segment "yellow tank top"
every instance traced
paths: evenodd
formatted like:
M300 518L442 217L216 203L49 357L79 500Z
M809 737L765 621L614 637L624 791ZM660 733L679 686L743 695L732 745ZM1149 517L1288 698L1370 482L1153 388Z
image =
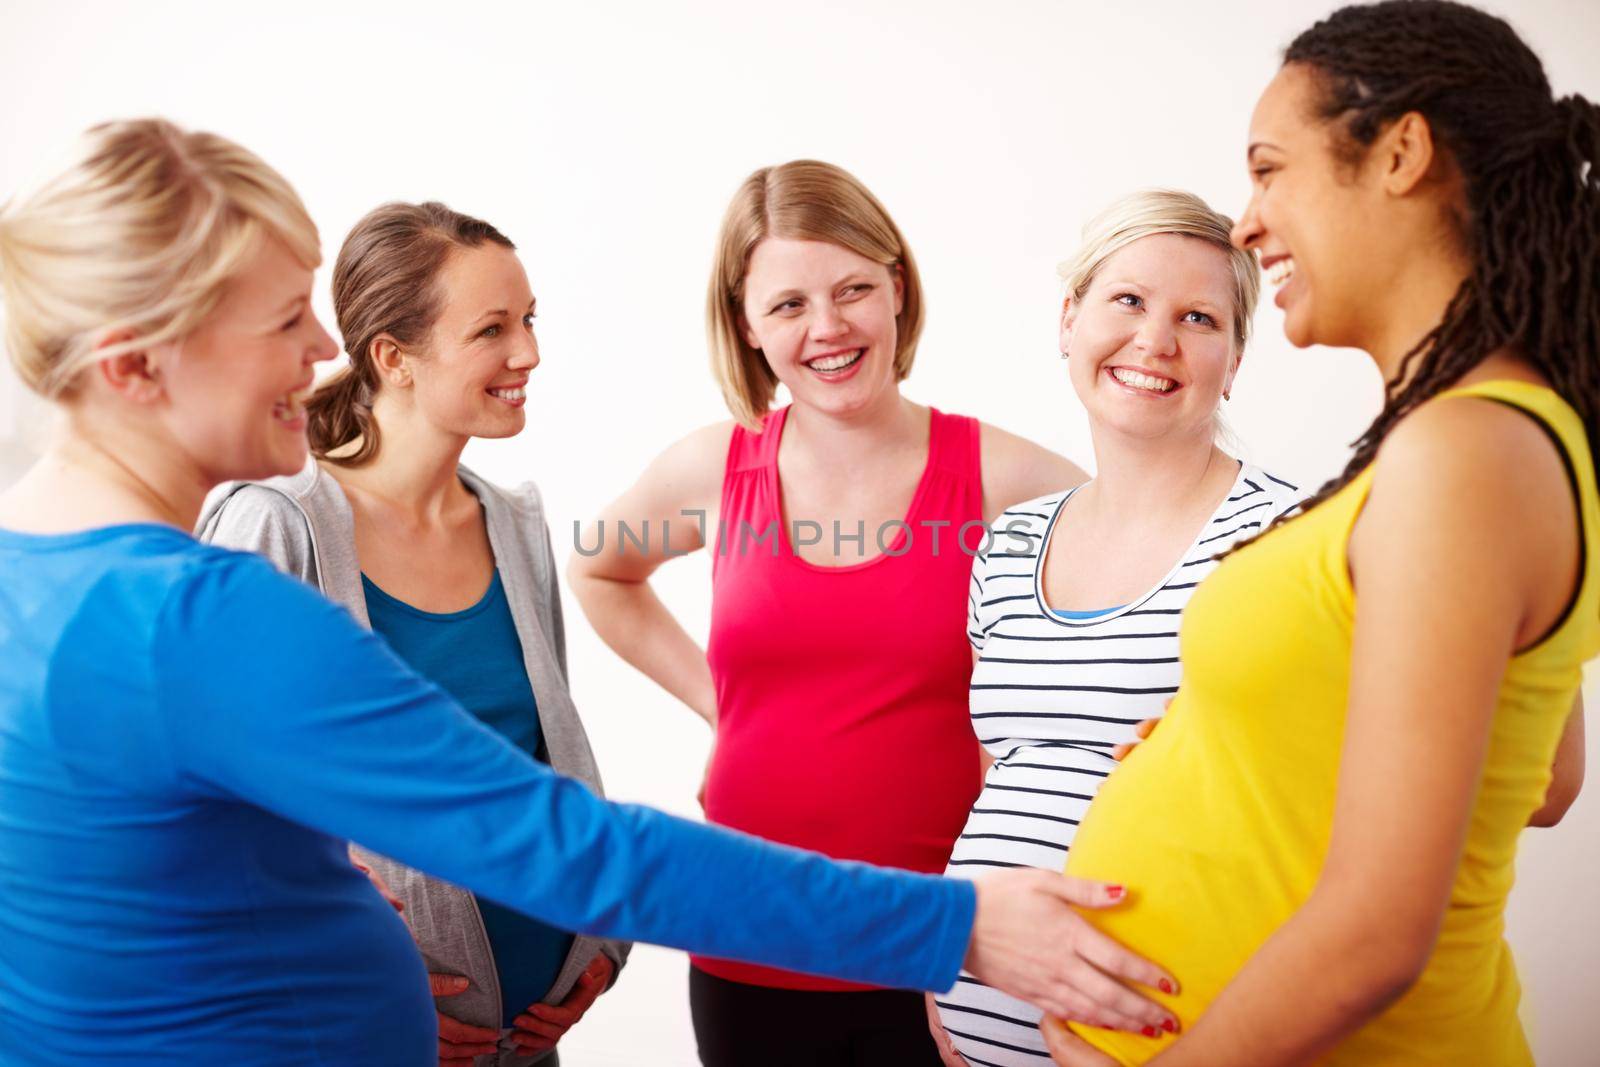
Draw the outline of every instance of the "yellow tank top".
M1182 687L1163 724L1102 787L1075 839L1066 869L1070 874L1127 884L1131 901L1121 908L1088 914L1108 934L1175 973L1184 987L1176 998L1154 994L1189 1027L1267 938L1308 898L1319 876L1330 836L1346 711L1355 600L1347 569L1347 541L1370 489L1371 467L1337 494L1224 561L1194 593L1181 625ZM1545 797L1557 744L1580 684L1582 664L1600 651L1600 505L1590 451L1580 417L1549 388L1493 380L1443 394L1483 397L1511 404L1536 416L1561 441L1574 476L1584 534L1582 575L1576 599L1553 633L1511 660L1500 689L1483 778L1436 947L1419 982L1404 996L1321 1062L1338 1065L1532 1065L1518 1017L1519 985L1502 926L1518 836ZM1172 1042L1081 1026L1077 1033L1124 1064L1144 1063Z

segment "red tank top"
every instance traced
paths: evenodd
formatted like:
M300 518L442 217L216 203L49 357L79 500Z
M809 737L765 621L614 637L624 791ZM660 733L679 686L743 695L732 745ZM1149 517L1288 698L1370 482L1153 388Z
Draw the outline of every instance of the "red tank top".
M983 539L978 422L932 410L927 464L903 523L865 532L857 564L825 567L801 560L791 545L820 536L800 515L784 530L777 456L788 407L769 414L760 435L735 427L729 449L713 567L713 601L708 656L718 699L717 742L704 802L711 822L840 858L931 873L942 872L982 785L979 751L967 709L972 653L964 632L972 553ZM697 967L724 979L792 989L848 990L868 987L733 962L695 957Z

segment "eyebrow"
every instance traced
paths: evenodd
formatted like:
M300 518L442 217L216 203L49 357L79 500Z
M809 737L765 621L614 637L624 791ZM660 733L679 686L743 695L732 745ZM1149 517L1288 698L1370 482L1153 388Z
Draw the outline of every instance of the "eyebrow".
M1247 160L1252 157L1256 153L1258 149L1267 149L1282 150L1279 146L1270 142L1262 141L1258 141L1250 144L1247 150Z
M505 309L493 309L482 313L471 322L475 325L491 318L506 317L511 313ZM528 310L536 309L537 301L536 297L529 301Z
M280 316L299 306L308 302L308 298L305 295L301 294L295 296L281 305L279 309L274 313L274 317Z
M804 296L804 291L799 289L785 289L765 298L764 302L770 305L783 302L789 299ZM833 283L830 288L835 289L848 284L871 281L866 272L860 271L853 271Z

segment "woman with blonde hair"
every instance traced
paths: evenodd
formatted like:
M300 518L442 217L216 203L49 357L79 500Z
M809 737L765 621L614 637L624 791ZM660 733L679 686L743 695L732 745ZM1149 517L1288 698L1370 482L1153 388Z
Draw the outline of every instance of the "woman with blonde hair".
M969 694L972 725L994 761L951 857L950 872L1020 866L1059 870L1100 785L1115 767L1114 749L1135 740L1135 725L1156 716L1179 683L1177 623L1194 590L1230 545L1266 527L1296 504L1299 493L1285 480L1228 454L1216 441L1220 410L1240 368L1259 289L1256 263L1228 241L1232 222L1189 193L1159 189L1136 192L1110 205L1086 225L1080 250L1060 269L1066 285L1058 338L1072 386L1089 419L1098 473L1092 481L1015 505L1002 515L999 542L972 566L967 633L976 657ZM1049 1064L1038 1010L967 976L937 1002L936 1039L942 1039L947 1064ZM1154 1035L1174 1025L1169 1017L1131 1029ZM1118 1022L1090 1009L1076 1017L1099 1026Z
M1014 502L1082 481L1082 471L1057 455L997 429L914 402L902 394L923 325L923 295L915 260L887 211L857 179L829 163L797 161L756 171L741 184L723 220L707 299L713 370L734 419L695 432L667 449L583 538L569 568L570 583L599 634L620 654L700 715L716 732L702 800L710 821L833 856L928 872L941 871L982 780L980 756L965 709L971 659L962 628L971 555L985 540L983 524ZM707 1064L937 1063L922 1003L916 996L703 955L693 959L689 989L701 1059ZM650 589L648 578L665 560L703 548L713 550L713 607L709 646L703 651ZM1157 1023L1163 1016L1130 990L1100 989L1108 1011L1134 1025ZM1154 985L1156 969L1117 955L1113 970ZM620 539L621 525L670 533L640 546ZM1076 950L1108 962L1116 952L1109 942L1086 942ZM790 405L770 408L779 384L789 390Z
M306 463L305 407L314 365L337 354L309 307L318 235L294 190L258 158L226 139L150 119L94 127L69 171L0 211L0 274L8 350L25 383L57 403L62 435L0 502L0 944L0 1036L40 1062L83 1062L107 1056L144 1063L433 1065L438 1031L425 970L402 920L347 858L348 839L568 931L663 944L904 988L945 988L964 965L1052 1010L1066 1010L1065 958L1081 933L1078 906L1111 906L1106 888L1039 872L1010 872L977 885L832 861L638 808L612 805L528 756L415 673L342 609L256 556L202 544L189 535L208 491L223 481L293 474Z
M433 202L384 204L361 219L345 239L334 266L333 303L350 362L307 399L308 435L314 460L293 476L225 486L214 493L200 522L204 541L263 553L281 570L309 582L383 637L406 662L528 755L600 792L599 772L566 684L563 618L542 500L532 483L510 490L490 484L459 462L472 438L505 438L524 428L526 388L539 361L533 293L513 243L492 225ZM613 980L626 957L627 943L575 936L382 856L357 854L396 893L440 999L440 1064L449 1067L489 1054L500 1067L556 1062L555 1046Z

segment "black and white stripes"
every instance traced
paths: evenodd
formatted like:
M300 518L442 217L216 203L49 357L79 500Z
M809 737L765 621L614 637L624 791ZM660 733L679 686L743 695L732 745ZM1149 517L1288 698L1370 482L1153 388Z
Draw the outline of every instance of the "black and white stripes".
M968 635L981 655L972 677L970 708L976 734L996 761L950 860L949 873L968 877L1001 867L1063 868L1073 836L1099 786L1115 766L1110 748L1132 739L1136 723L1159 715L1179 683L1178 632L1180 616L1195 587L1215 566L1214 555L1258 532L1301 499L1297 488L1247 463L1226 498L1160 584L1119 610L1090 619L1065 619L1050 613L1043 598L1040 565L1069 493L1051 495L1010 508L995 525L1026 536L1007 539L1008 550L975 558L969 598ZM976 1067L1050 1063L1037 1027L1041 1013L964 975L956 987L938 1000L942 1020L957 1049ZM1014 555L1024 539L1034 543L1034 555Z

